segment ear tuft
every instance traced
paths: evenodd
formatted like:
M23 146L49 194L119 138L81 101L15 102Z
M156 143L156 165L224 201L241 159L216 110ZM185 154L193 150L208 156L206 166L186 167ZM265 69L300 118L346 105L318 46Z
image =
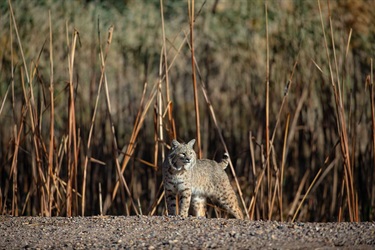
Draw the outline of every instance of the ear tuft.
M171 148L173 149L179 146L180 144L177 140L173 139L171 144Z
M195 139L193 139L186 144L191 148L193 148L193 147L195 143Z

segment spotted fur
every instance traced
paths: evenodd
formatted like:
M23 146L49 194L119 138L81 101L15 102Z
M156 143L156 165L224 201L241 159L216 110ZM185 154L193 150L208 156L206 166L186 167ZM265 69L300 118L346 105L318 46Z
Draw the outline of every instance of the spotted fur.
M243 219L243 215L238 203L236 195L231 185L228 177L224 170L228 166L229 160L229 155L225 153L223 159L220 163L211 160L205 159L200 160L196 158L196 154L193 148L195 141L194 139L186 144L173 140L170 152L163 164L162 168L165 194L167 204L168 214L173 215L177 215L176 202L176 195L178 195L180 200L179 205L179 214L184 217L188 216L189 208L191 207L194 215L204 217L206 213L206 202L208 197L212 201L217 203L238 219Z

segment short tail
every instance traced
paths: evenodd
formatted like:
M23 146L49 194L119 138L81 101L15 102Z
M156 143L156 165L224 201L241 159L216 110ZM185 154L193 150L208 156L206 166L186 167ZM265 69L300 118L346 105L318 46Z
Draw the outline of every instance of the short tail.
M223 169L226 169L229 164L229 154L226 152L225 152L221 161L219 164Z

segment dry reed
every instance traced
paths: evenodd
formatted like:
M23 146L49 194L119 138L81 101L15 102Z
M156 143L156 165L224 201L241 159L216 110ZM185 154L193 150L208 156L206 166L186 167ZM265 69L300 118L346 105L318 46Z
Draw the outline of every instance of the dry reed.
M159 0L157 14L160 19L157 33L152 44L154 48L135 45L131 48L118 46L119 40L132 41L133 36L147 44L141 35L121 36L123 27L121 22L116 23L116 35L110 23L104 52L101 43L101 23L97 23L98 38L93 44L92 63L85 62L84 52L90 47L85 40L86 30L81 27L72 28L67 20L65 27L66 44L61 45L63 34L55 25L56 9L48 12L48 36L32 45L26 42L24 24L9 0L9 28L5 51L9 51L9 58L2 54L4 63L0 69L9 85L0 89L1 99L0 114L2 123L0 135L5 135L0 148L0 213L16 215L67 216L101 214L139 214L160 215L165 214L160 168L171 139L187 140L193 136L197 139L197 157L214 158L205 152L215 153L223 149L230 154L230 172L248 219L287 220L321 220L354 221L374 219L375 189L373 167L375 163L375 114L372 58L364 70L352 70L360 52L354 50L358 42L356 25L340 40L341 22L332 18L332 6L322 6L319 0L310 10L319 9L319 20L313 16L299 21L307 27L300 28L314 34L317 41L323 36L324 53L315 52L322 50L321 43L308 44L307 33L294 46L298 36L286 41L290 19L280 25L280 31L273 29L282 11L293 16L285 2L278 10L273 2L263 1L262 15L255 12L249 2L239 7L244 2L224 3L217 1L209 8L204 0L199 11L195 13L196 0L188 1L187 14L173 16L170 6ZM367 99L372 111L367 113L362 89L349 85L364 77L369 91ZM242 19L231 19L230 11L236 8L250 14ZM134 53L135 63L130 56L122 63L118 62L119 55L130 52ZM86 73L84 65L90 65L91 81L81 76ZM219 209L208 216L224 216ZM243 31L247 40L236 43ZM227 42L229 47L214 47ZM145 72L143 80L140 74L142 66ZM332 204L325 204L326 199L332 199ZM209 26L219 20L221 25ZM235 31L227 36L229 27ZM143 52L141 59L137 58L139 51ZM62 65L67 68L67 73L61 70ZM300 8L290 1L292 8ZM36 52L35 60L29 54ZM280 55L282 50L290 53ZM341 3L333 2L337 8Z

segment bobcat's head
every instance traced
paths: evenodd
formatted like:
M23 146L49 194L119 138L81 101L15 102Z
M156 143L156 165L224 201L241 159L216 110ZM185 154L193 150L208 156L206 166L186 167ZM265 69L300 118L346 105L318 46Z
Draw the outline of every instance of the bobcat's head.
M196 162L196 154L193 148L194 142L195 144L195 139L192 140L186 144L182 143L180 143L176 140L173 140L171 150L168 157L169 163L171 167L175 170L179 171L183 169L188 170L192 169L195 166Z

